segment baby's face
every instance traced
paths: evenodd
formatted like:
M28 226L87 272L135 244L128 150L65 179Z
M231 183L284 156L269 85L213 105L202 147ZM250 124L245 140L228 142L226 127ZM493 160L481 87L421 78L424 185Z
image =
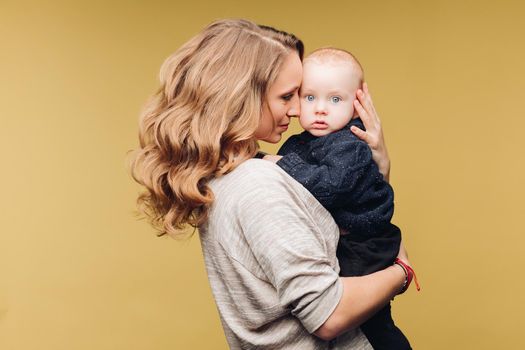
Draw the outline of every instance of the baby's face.
M304 63L303 72L303 80L300 93L301 108L300 123L303 128L315 136L324 136L340 129L347 125L354 115L354 109L353 102L356 97L356 93L360 86L361 79L359 75L351 64L343 62L337 63L321 63L313 61Z

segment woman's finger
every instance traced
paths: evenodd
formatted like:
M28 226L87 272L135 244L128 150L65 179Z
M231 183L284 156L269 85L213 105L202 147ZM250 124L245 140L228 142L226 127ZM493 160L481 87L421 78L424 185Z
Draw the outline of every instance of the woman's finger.
M367 95L367 96L370 100L371 102L372 100L372 99L371 95L369 91L368 84L365 82L363 82L363 89L362 89L365 95ZM373 103L372 104L373 106Z
M363 90L370 102L371 107L374 113L377 117L376 109L375 111L375 106L373 102L373 100L368 88L368 84L365 82L363 84Z
M358 127L355 126L351 126L350 130L360 139L368 143L367 141L368 137L368 134L364 131Z
M371 95L368 88L368 84L367 83L363 83L362 94L362 103L368 110L374 120L375 121L379 120Z
M363 90L359 89L357 93L357 98L358 96L359 101L370 116L371 120L369 121L374 122L377 120L377 116L375 112L375 109L372 102L370 95L366 94Z
M359 116L362 120L364 124L366 129L368 130L368 129L371 125L370 117L368 113L363 107L359 100L354 100L354 107L357 112Z
M369 114L358 100L354 100L354 107L362 121L367 131L371 131L376 129L375 124L376 124L372 116Z

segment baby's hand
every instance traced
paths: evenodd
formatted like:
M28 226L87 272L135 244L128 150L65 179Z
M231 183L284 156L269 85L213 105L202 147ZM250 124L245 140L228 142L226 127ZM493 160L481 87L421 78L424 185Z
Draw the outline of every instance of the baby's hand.
M281 159L282 157L283 156L275 155L268 154L263 157L264 161L265 160L271 161L275 163Z

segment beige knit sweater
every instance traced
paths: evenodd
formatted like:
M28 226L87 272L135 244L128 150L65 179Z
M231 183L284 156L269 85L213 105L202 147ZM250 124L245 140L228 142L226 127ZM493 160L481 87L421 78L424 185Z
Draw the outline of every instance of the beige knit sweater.
M338 276L339 269L336 252L339 230L331 216L308 191L276 165L265 160L250 159L239 166L231 173L210 182L215 198L207 223L199 229L204 258L212 291L217 305L226 337L231 349L372 349L366 338L359 329L348 332L331 342L326 342L312 334L333 312L342 295L342 285Z

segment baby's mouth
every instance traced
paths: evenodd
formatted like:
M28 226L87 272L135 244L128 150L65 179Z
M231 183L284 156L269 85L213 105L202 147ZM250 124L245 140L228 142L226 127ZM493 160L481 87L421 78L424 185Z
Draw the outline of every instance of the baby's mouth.
M316 129L325 129L329 126L328 125L325 121L321 120L316 120L312 125L313 128Z

